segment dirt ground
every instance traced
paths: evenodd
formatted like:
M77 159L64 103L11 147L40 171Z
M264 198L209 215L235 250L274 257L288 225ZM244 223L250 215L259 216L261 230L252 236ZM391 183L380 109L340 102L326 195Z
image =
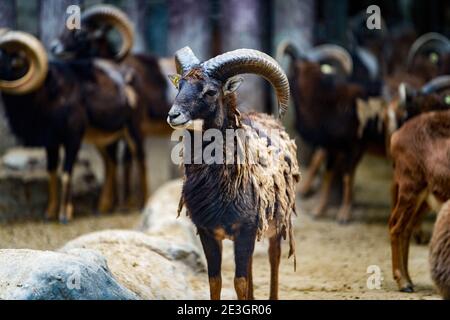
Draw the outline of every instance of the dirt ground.
M314 198L299 201L300 213L295 222L297 246L297 272L293 271L293 260L287 260L287 243L283 247L283 255L280 272L280 299L439 299L430 279L428 263L428 247L411 244L410 261L410 274L416 286L416 294L399 293L391 274L390 249L387 224L390 208L389 186L391 170L389 162L367 156L360 167L356 178L354 218L351 224L343 226L336 224L334 220L336 209L330 209L326 217L315 221L307 214L315 204ZM5 225L0 225L0 248L56 249L68 241L82 234L96 230L134 228L139 220L139 213L132 214L117 214L99 217L80 217L68 226L61 226L57 224L36 222ZM269 267L266 242L257 243L254 260L255 297L261 299L267 299L269 290ZM224 277L223 286L228 291L232 289L234 265L232 255L231 243L226 243L224 250ZM368 275L367 268L373 265L380 267L382 279L381 289L368 289L367 284ZM433 221L431 216L425 223L425 230L431 230ZM203 286L207 290L207 279L205 274Z

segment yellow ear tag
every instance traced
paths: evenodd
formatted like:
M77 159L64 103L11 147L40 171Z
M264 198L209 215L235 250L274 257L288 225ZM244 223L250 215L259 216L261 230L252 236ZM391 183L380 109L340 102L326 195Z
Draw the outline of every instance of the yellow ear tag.
M322 64L320 67L322 73L325 74L333 74L335 73L335 69L331 65L327 64Z
M450 105L450 94L448 95L446 95L444 99L444 101L446 105Z
M181 75L177 74L173 74L175 75L170 75L168 76L173 85L178 89L179 87L179 82L181 78Z
M430 52L429 59L432 62L430 63L437 64L439 61L439 57L438 53L434 52L432 52L431 54Z

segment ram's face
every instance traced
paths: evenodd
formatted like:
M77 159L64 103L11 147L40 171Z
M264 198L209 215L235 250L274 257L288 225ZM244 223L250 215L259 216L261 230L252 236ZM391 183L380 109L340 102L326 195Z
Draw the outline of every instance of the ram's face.
M168 123L174 128L180 128L197 129L197 124L205 124L209 127L220 127L226 112L223 109L222 98L234 92L239 86L242 81L239 77L230 78L223 86L221 82L204 75L200 70L194 69L183 77L177 75L171 76L171 80L178 89L178 93L176 97L167 119Z
M82 50L84 48L88 45L88 38L87 33L83 30L65 30L58 39L54 40L51 44L51 50L52 54L58 57L75 57L78 51Z

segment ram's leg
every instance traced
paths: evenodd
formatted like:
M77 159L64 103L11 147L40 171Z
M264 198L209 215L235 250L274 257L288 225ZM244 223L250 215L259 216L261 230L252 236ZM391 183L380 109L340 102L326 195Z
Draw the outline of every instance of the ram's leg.
M405 273L406 278L409 283L412 283L411 276L410 278L408 264L409 259L409 255L410 241L415 227L422 219L427 212L428 211L428 207L427 203L423 199L419 199L419 201L414 209L413 213L404 233L402 242L403 246L402 249L402 259L404 263L404 267Z
M316 175L326 157L326 152L324 149L320 148L315 151L308 168L307 173L305 179L300 188L300 194L303 196L307 196L311 191L313 182Z
M359 142L353 149L350 154L341 154L339 158L340 163L340 167L344 169L344 173L342 178L343 188L343 194L342 203L339 211L337 217L337 221L342 224L346 223L350 220L351 216L351 212L353 199L353 189L355 172L358 165L365 149L365 145Z
M354 170L350 173L345 173L343 176L343 191L344 189L343 195L342 204L337 216L337 221L342 224L348 223L350 219L352 205L353 197L354 172Z
M58 183L59 185L58 176L58 172L57 174L59 159L59 147L46 147L47 163L47 170L49 175L48 190L48 199L47 208L45 214L45 219L48 220L56 219L58 212Z
M407 273L409 240L411 235L411 233L408 227L413 219L416 208L418 197L414 190L408 190L403 186L399 185L398 194L393 211L392 212L389 221L389 227L391 240L392 260L393 275L399 287L400 291L407 292L413 292L413 285Z
M252 264L253 260L251 257L250 260L248 268L248 283L247 294L248 300L252 300L256 299L254 297L253 276L252 269L253 262Z
M130 140L129 143L131 150L137 157L139 173L138 173L140 193L139 206L141 209L144 205L148 197L147 174L146 160L145 157L144 142L140 128L138 125L133 125L129 127Z
M221 291L222 285L221 270L222 256L222 241L218 240L212 236L206 231L200 228L198 231L207 262L208 272L210 291L210 296L211 300L220 300Z
M270 270L271 274L270 283L270 300L278 300L278 296L279 274L279 269L281 254L281 235L277 235L269 239L269 250Z
M123 164L123 196L122 194L123 203L122 207L127 208L125 209L129 210L133 207L131 201L133 181L132 180L133 156L127 144L125 146Z
M76 135L74 134L69 137L69 142L64 145L65 155L61 185L61 200L59 214L59 219L61 223L66 223L73 219L73 209L71 184L73 169L74 165L77 158L80 147L81 146L82 134Z
M423 207L420 209L421 211L418 218L417 222L413 228L412 235L415 242L419 245L425 245L429 243L431 239L431 235L430 233L423 230L423 220L425 216L430 210L428 205L424 201Z
M319 205L314 209L313 213L313 217L317 218L321 217L324 213L327 207L329 200L331 189L332 184L335 172L331 169L327 169L324 176L321 187Z
M238 300L245 300L249 299L248 292L248 286L249 268L253 254L256 238L256 230L241 229L237 235L234 241L235 267L236 267L235 272L234 285L236 292Z
M116 178L117 170L117 166L115 161L112 157L114 153L112 149L116 150L115 145L110 146L111 150L105 147L97 147L102 157L105 168L105 180L102 189L98 205L98 213L104 213L111 212L113 208L116 197L116 192L117 182Z

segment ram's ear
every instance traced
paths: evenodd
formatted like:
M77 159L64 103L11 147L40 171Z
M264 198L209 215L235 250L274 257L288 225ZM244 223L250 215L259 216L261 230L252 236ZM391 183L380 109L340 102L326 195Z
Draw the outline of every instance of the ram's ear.
M242 77L237 76L229 78L223 87L223 92L225 96L234 92L239 88L243 81L244 81Z
M179 82L181 78L181 75L177 74L173 74L168 76L173 85L178 89L179 87Z

